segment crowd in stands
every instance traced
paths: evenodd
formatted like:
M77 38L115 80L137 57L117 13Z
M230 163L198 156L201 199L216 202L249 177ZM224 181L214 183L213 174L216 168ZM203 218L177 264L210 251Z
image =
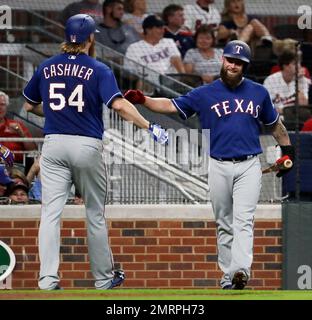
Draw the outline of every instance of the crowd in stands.
M260 77L261 66L259 62L257 75L250 74L252 79L261 83L265 80L265 86L269 89L272 99L276 103L281 115L284 106L294 105L294 61L288 61L290 55L296 47L297 39L276 39L258 16L246 14L245 0L224 0L223 7L220 13L212 0L195 0L189 4L182 6L178 3L172 3L164 7L161 12L147 12L147 5L146 0L104 0L101 6L98 0L85 0L69 4L62 12L59 21L64 22L69 15L80 13L88 13L97 19L99 33L95 36L98 42L124 55L125 59L118 61L124 64L124 68L153 84L159 84L159 74L163 75L176 73L195 74L201 76L203 83L210 83L218 77L221 67L222 49L227 42L236 39L246 42L251 46L255 59L261 48L268 48L271 61L267 64L263 57L262 65L269 65L273 60L277 63L271 70L263 72ZM300 66L299 81L299 103L304 106L310 103L307 91L311 85L309 70L304 66ZM143 90L142 81L139 80L136 87ZM152 93L147 89L145 93ZM304 73L305 78L301 77Z
M296 102L296 70L298 70L298 104L302 106L312 105L311 69L304 65L298 40L289 38L277 39L258 16L251 16L246 13L244 0L224 0L223 9L220 13L212 0L194 0L192 4L182 6L178 3L171 3L158 12L147 12L147 0L85 0L74 2L65 7L56 19L62 24L71 16L79 13L90 14L97 23L96 41L123 55L122 62L126 70L155 84L159 84L159 74L187 74L200 76L203 83L210 83L219 77L222 61L223 47L229 41L236 39L244 41L250 45L254 54L250 67L259 60L259 69L256 75L247 72L247 76L264 84L281 116L285 107L293 106ZM23 152L37 150L37 145L32 142L1 141L1 137L10 138L33 137L23 121L8 118L9 96L0 91L0 142L14 152L16 169L8 170L0 163L0 199L4 199L4 203L35 203L41 201L41 190L39 158L34 159L32 166L23 172ZM300 128L303 132L312 132L312 111ZM139 80L136 84L136 88L142 89L146 94L150 94L151 87ZM82 201L78 191L73 191L73 203L80 204ZM270 53L264 56L262 49Z

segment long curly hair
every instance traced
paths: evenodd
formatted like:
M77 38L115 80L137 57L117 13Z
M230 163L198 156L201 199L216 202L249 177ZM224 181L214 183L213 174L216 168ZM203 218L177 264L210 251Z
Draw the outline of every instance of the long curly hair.
M233 0L224 0L224 6L223 10L221 14L222 21L228 21L232 20L232 14L230 9L230 5ZM245 4L243 1L243 11L245 14Z

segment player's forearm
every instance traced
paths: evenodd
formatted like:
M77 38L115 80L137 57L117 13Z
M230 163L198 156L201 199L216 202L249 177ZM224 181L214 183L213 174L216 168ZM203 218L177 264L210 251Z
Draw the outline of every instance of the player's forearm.
M42 104L36 105L32 105L27 102L25 102L24 105L24 109L26 112L30 112L39 116L44 117L43 108Z
M124 120L132 122L137 126L140 128L147 129L149 128L149 121L146 120L138 111L132 104L125 99L121 98L123 99L117 99L113 102L112 106L113 108Z
M170 99L166 98L153 98L145 96L145 100L144 105L145 106L152 111L158 113L165 113L163 114L173 113L177 112L177 110Z
M283 124L280 119L279 119L275 125L272 130L272 134L275 139L279 145L289 145L291 144L287 130Z

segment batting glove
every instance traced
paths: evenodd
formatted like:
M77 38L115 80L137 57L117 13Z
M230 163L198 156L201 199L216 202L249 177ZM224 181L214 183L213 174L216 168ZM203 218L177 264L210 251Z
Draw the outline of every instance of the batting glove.
M138 90L129 90L124 94L124 98L128 100L130 102L134 104L144 104L146 99L142 91Z
M6 147L0 144L0 157L8 166L12 167L14 163L14 156L12 152Z
M278 159L277 159L276 163L282 163L285 156L288 156L290 160L294 163L295 157L295 149L292 145L288 145L286 146L280 146L282 153L282 157ZM287 169L283 169L279 170L277 174L276 175L277 177L281 177L290 171L293 167L292 165L292 167Z
M149 127L149 131L154 140L155 141L161 144L168 144L168 134L160 125L152 123L150 123Z

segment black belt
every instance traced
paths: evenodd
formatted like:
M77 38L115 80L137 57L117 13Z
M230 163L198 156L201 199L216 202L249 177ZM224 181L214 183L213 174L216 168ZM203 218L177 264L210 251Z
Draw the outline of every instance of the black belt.
M215 157L211 156L211 158L212 158L219 161L226 161L237 162L241 162L252 158L258 155L256 154L252 155L248 155L239 157L227 158L220 157L220 158Z

